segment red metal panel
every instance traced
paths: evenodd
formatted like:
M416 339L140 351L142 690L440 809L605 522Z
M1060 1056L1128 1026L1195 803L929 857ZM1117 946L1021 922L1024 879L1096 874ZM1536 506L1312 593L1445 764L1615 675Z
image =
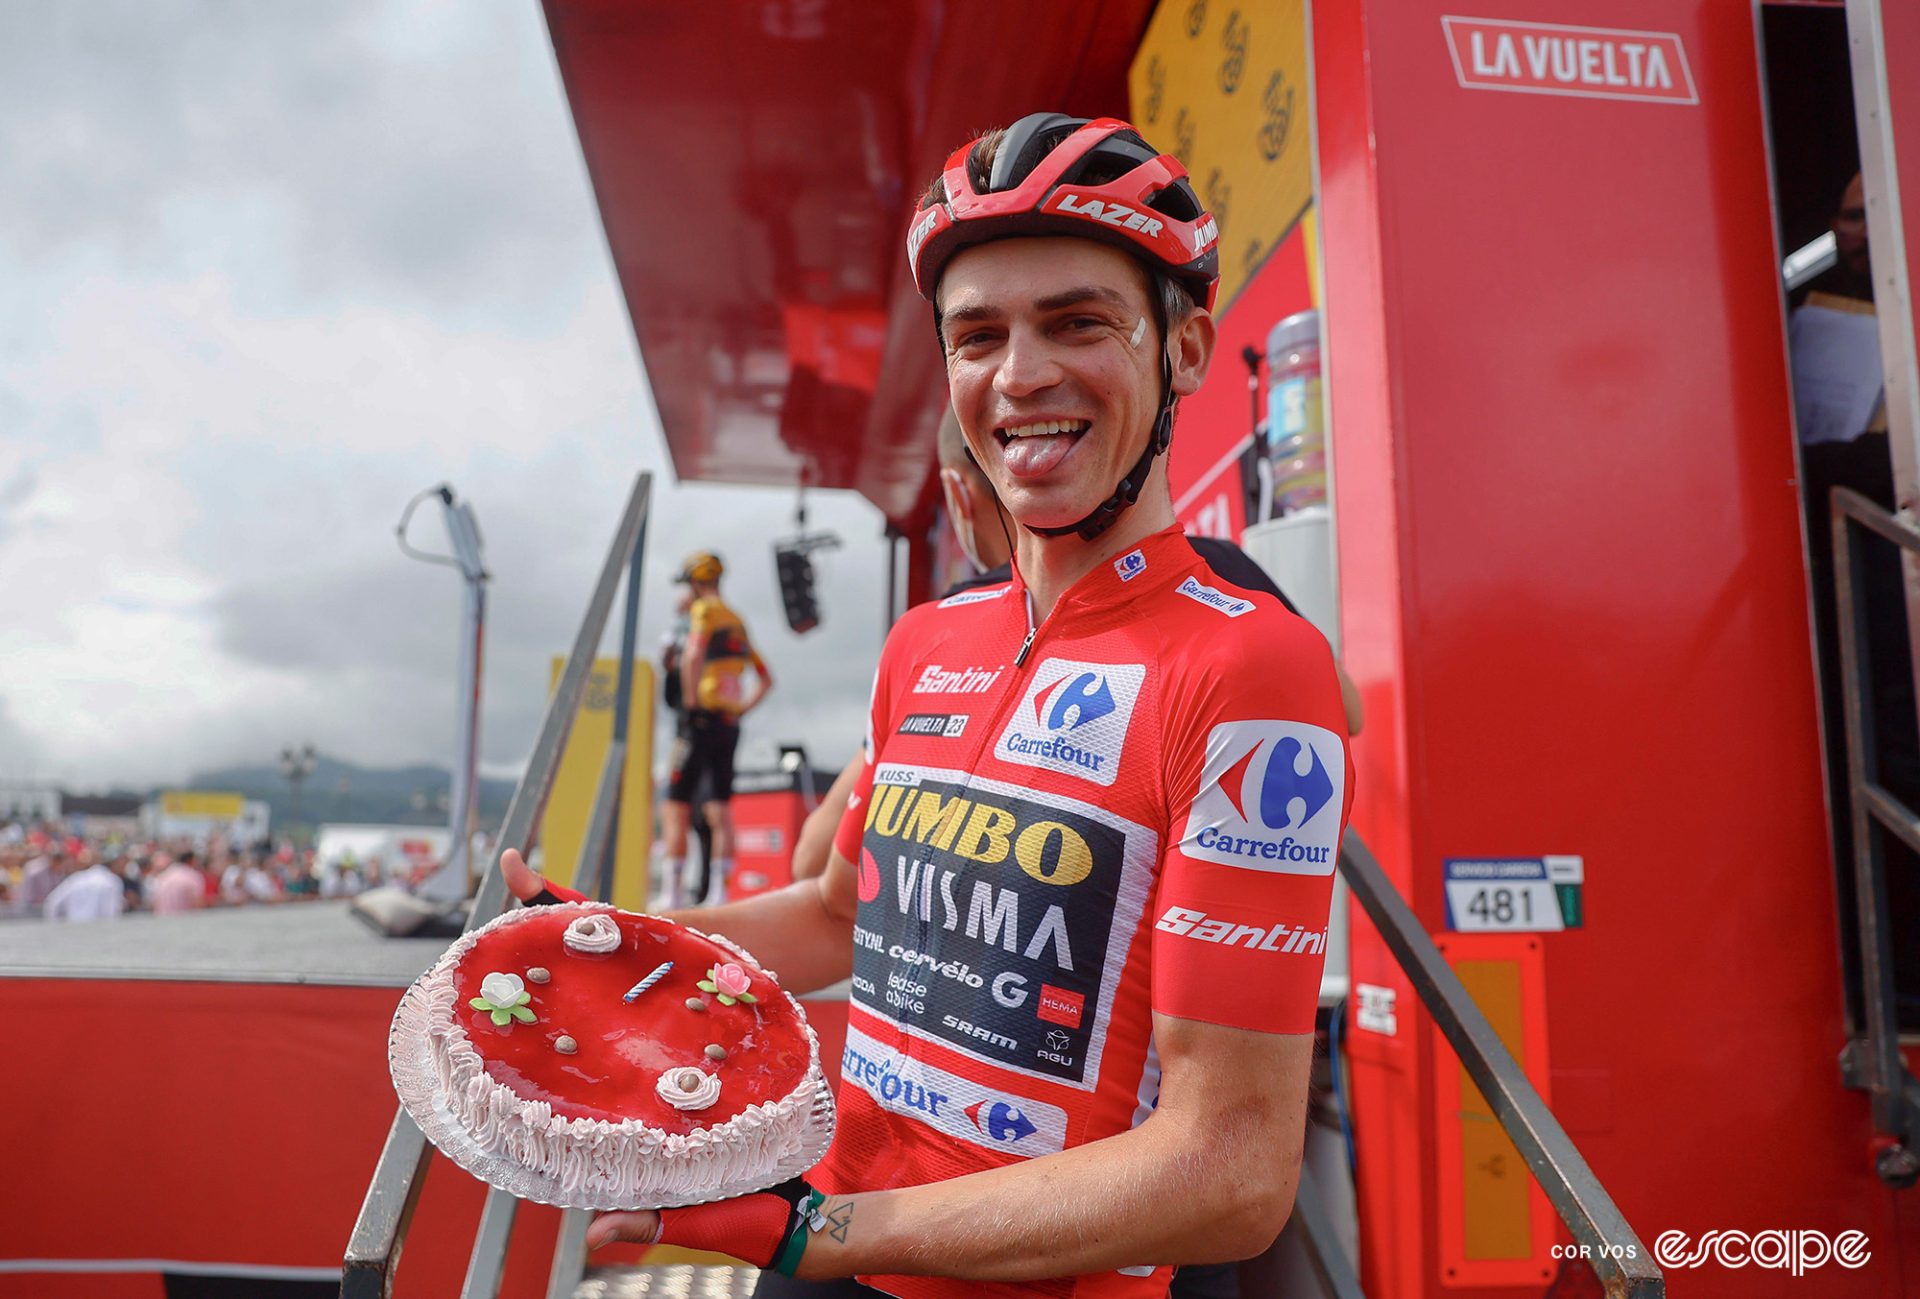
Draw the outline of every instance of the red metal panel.
M730 803L735 835L735 872L728 896L737 899L780 888L792 882L791 858L806 813L801 795L790 789L736 794Z
M857 488L897 523L924 519L930 508L933 433L945 392L928 309L913 291L901 248L917 195L952 149L983 130L1045 107L1089 115L1126 111L1125 69L1152 7L1151 0L1037 6L1022 0L920 1L888 6L884 21L859 0L733 5L636 5L619 0L547 0L546 15L617 269L678 473L686 479ZM1016 32L1020 57L1006 56Z
M1178 519L1189 532L1237 539L1245 525L1241 479L1235 454L1251 432L1252 420L1242 348L1250 346L1264 356L1268 331L1279 319L1312 306L1303 226L1297 225L1219 318L1218 341L1210 373L1201 389L1182 401L1175 438L1170 450L1169 473ZM1262 367L1261 402L1265 402L1266 370Z
M1456 77L1435 0L1316 7L1331 415L1338 474L1345 652L1369 702L1354 820L1436 930L1443 924L1439 863L1447 854L1579 851L1587 858L1587 927L1543 937L1561 1119L1648 1243L1664 1229L1863 1228L1877 1241L1869 1267L1831 1280L1851 1293L1890 1294L1903 1240L1866 1162L1866 1102L1837 1081L1840 1001L1777 281L1750 5L1737 0L1678 7L1652 0L1593 0L1576 12L1534 0L1477 16L1676 33L1685 46L1700 101L1694 106L1465 89ZM1368 1293L1437 1294L1431 1133L1407 1141L1409 1101L1428 1103L1438 1063L1409 1051L1405 994L1397 1037L1352 1034ZM1725 1271L1696 1283L1753 1295L1804 1293L1804 1278ZM1354 979L1394 986L1377 941L1356 925Z
M1376 141L1375 70L1369 58L1368 11L1360 5L1319 4L1314 7L1315 113L1320 180L1317 198L1325 288L1324 357L1331 448L1336 458L1336 520L1339 534L1343 662L1362 693L1367 726L1354 747L1356 796L1351 819L1402 894L1413 898L1408 723L1418 707L1404 649L1406 557L1394 396L1388 380L1394 334L1381 248L1383 217ZM1430 1196L1433 1138L1422 1080L1430 1052L1426 1018L1408 983L1359 907L1353 907L1350 940L1350 979L1394 995L1397 1023L1390 1035L1357 1024L1349 1039L1356 1144L1361 1164L1356 1190L1362 1233L1362 1282L1368 1294L1389 1297L1426 1294L1433 1231Z

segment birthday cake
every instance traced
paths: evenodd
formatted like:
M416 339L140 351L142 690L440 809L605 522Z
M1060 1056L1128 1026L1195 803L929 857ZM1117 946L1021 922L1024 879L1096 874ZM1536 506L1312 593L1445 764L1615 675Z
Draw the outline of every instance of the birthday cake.
M759 1190L813 1166L832 1138L833 1112L815 1036L797 1002L743 950L723 939L656 917L584 903L516 909L458 940L403 998L390 1037L390 1065L402 1104L436 1146L472 1173L521 1197L578 1209L652 1208L695 1203Z

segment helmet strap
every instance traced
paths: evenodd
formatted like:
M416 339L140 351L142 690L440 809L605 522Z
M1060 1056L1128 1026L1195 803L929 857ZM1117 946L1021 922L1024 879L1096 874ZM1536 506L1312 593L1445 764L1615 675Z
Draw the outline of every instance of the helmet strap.
M1135 503L1148 478L1154 458L1170 446L1175 398L1172 384L1171 365L1163 345L1162 360L1163 395L1158 413L1146 446L1139 457L1107 499L1076 523L1053 527L1025 525L1031 533L1045 537L1054 537L1077 533L1084 540L1091 541L1109 529L1124 511Z
M1153 460L1170 447L1175 403L1167 323L1158 294L1153 293L1152 305L1161 336L1162 399L1146 447L1106 500L1077 522L1063 526L1045 527L1022 524L1031 533L1045 538L1076 534L1090 542L1109 529L1122 513L1136 502L1149 476ZM946 348L939 308L934 306L933 325L944 357ZM971 448L966 447L967 458L979 468Z

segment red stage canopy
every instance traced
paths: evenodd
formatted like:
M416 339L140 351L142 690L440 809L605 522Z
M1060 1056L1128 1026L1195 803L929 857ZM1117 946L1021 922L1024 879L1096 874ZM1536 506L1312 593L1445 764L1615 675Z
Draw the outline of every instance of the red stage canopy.
M932 436L944 395L928 310L913 291L901 249L917 193L954 147L980 131L1041 109L1125 115L1125 73L1152 9L1151 0L1104 0L1062 7L996 0L959 4L930 0L879 7L856 0L773 0L751 6L638 6L614 0L547 0L546 16L610 245L677 472L683 479L857 489L898 524L921 522L931 501Z

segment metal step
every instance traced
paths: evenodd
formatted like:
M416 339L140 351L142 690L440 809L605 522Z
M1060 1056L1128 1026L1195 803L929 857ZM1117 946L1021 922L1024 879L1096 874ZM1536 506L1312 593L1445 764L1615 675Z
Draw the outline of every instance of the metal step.
M746 1266L699 1266L687 1264L602 1267L588 1270L573 1294L573 1299L745 1299L757 1288L759 1269Z

